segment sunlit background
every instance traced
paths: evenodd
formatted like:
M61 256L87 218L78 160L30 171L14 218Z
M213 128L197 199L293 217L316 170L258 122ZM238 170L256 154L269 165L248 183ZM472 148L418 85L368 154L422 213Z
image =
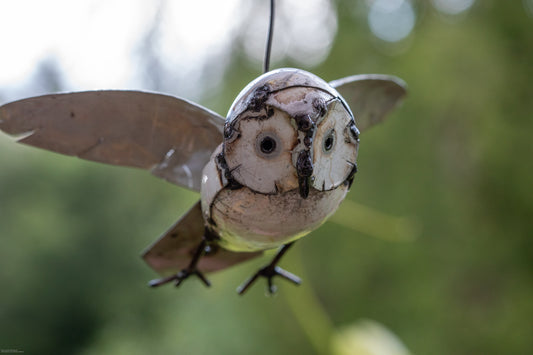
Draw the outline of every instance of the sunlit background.
M370 72L398 75L409 84L409 95L403 106L385 123L362 135L358 174L348 198L333 219L292 249L281 265L303 277L305 283L298 288L278 279L279 294L267 298L261 282L241 298L234 289L268 258L255 261L210 276L213 286L207 290L195 279L178 288L148 289L146 281L156 276L137 255L196 201L199 195L156 179L146 172L91 163L15 144L10 136L0 135L0 351L46 354L364 354L377 355L420 354L533 354L533 223L533 147L530 136L533 131L533 1L459 0L278 0L271 67L302 67L328 80ZM95 89L132 89L163 92L193 100L224 115L238 92L261 72L268 21L268 0L123 1L0 1L0 104L38 94Z

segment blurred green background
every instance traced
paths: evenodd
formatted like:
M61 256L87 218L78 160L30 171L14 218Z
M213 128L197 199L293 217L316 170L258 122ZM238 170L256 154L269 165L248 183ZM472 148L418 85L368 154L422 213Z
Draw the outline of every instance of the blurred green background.
M533 354L533 143L533 1L447 1L465 5L465 11L445 11L446 1L388 1L392 8L407 3L415 16L412 30L397 41L379 39L366 18L377 1L336 1L328 5L337 21L333 38L322 59L307 64L290 57L291 45L274 59L273 67L298 66L329 80L360 73L396 74L409 84L409 97L387 122L361 135L359 170L346 204L341 207L335 219L299 242L282 262L282 266L303 276L304 284L298 288L278 279L278 295L267 298L263 281L241 298L234 289L268 258L256 260L210 276L213 286L206 290L198 280L189 280L180 288L149 289L145 283L156 276L137 255L196 201L198 195L156 179L146 172L101 165L14 144L10 137L0 134L0 349L15 349L30 354L331 354L492 354ZM231 43L229 57L219 80L198 93L200 103L224 115L238 91L261 72L261 62L246 55L243 34L251 30L250 22L268 20L266 1L250 2ZM69 89L67 75L51 56L39 64L32 80L15 94L0 85L0 104L35 93ZM390 238L375 238L371 226L347 228L364 208L371 208L383 219L401 215L420 225L420 231L407 237L390 228ZM138 64L159 78L130 89L165 90L172 85L149 50L152 37L146 35ZM188 98L185 82L175 94ZM279 11L281 25L293 14ZM14 33L1 33L0 38L18 35ZM201 17L203 13L189 13L190 18ZM264 30L259 47L262 55ZM280 29L274 37L286 36ZM207 63L217 63L216 54ZM314 21L299 16L297 21ZM17 56L3 51L0 56Z

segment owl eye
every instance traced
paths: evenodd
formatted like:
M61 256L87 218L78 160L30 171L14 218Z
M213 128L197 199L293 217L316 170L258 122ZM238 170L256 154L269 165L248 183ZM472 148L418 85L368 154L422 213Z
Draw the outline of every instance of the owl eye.
M281 144L278 137L273 133L262 133L257 137L256 142L256 150L259 155L266 158L271 158L277 156L279 153L279 147Z
M263 138L260 144L260 148L263 153L268 154L272 153L275 150L276 146L276 141L271 137L268 136Z
M333 129L326 135L325 136L323 142L323 149L326 153L331 151L335 144L335 133Z

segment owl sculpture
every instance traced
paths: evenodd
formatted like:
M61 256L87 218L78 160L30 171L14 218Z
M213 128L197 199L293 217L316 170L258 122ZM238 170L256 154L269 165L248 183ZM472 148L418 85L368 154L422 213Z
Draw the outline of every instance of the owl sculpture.
M397 77L382 75L357 75L329 82L303 70L285 68L267 72L247 85L234 101L225 119L216 113L187 100L162 94L134 91L94 91L46 95L9 103L0 107L0 129L19 138L18 142L98 162L146 169L156 176L183 187L200 192L200 200L143 253L143 258L162 278L149 282L153 287L168 283L178 284L193 275L210 285L205 275L261 255L264 250L279 248L277 255L239 288L238 293L244 293L260 276L267 279L269 292L275 292L273 277L280 276L298 285L301 279L276 265L283 255L294 242L318 227L337 210L353 183L361 132L382 121L391 110L398 105L406 93L405 83Z

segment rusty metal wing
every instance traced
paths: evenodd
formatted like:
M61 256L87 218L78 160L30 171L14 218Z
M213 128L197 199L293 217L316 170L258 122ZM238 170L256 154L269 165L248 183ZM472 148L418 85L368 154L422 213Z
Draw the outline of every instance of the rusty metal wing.
M358 130L363 131L376 124L382 122L390 111L400 104L407 92L405 82L397 77L388 75L372 74L365 74L361 75L356 75L332 81L329 84L337 90L345 100L353 112Z
M48 95L30 98L6 104L0 107L0 129L9 134L19 136L19 142L60 153L94 161L123 166L135 167L149 170L155 175L176 184L199 192L202 170L216 147L221 143L224 120L221 116L196 104L183 99L161 94L135 91L88 91L72 93Z
M204 234L204 223L201 208L199 200L191 209L143 253L142 257L150 267L163 276L171 275L187 267L190 262L192 257L201 241ZM232 252L215 246L213 250L200 259L197 268L203 272L211 272L223 269L246 260L256 257L262 254L261 252Z

